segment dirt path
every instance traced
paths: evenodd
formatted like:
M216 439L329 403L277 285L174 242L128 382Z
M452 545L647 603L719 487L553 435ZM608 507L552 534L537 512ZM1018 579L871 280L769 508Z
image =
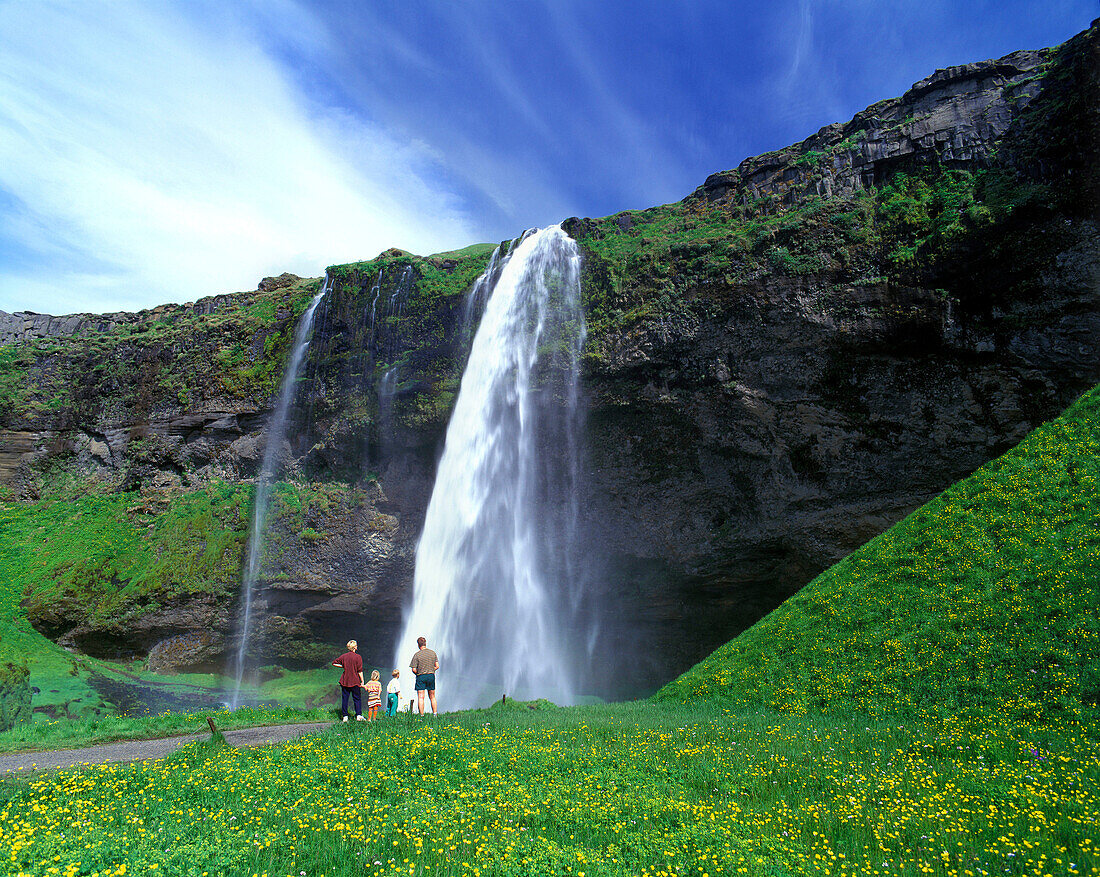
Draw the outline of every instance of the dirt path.
M158 759L169 755L185 743L208 738L208 732L190 735L165 738L114 742L76 749L19 753L0 756L0 776L11 772L73 767L78 765ZM228 730L223 733L231 745L239 747L282 742L330 727L330 723L319 723L279 725Z

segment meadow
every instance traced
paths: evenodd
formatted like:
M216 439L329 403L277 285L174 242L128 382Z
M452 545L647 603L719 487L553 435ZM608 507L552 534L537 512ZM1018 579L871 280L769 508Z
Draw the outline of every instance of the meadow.
M236 750L213 742L193 744L165 761L92 767L10 780L1 788L0 845L9 874L333 875L642 875L646 877L822 874L1051 875L1100 873L1100 739L1094 727L1072 722L1042 728L989 716L983 721L888 721L728 710L713 706L639 703L561 709L514 704L435 719L403 716L371 725L351 723L280 746Z

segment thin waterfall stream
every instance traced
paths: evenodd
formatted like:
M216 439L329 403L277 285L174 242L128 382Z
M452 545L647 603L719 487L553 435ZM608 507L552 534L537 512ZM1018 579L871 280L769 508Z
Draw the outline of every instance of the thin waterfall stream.
M274 415L267 431L265 448L255 493L248 547L248 556L242 583L242 612L239 627L239 643L233 667L234 688L229 708L236 709L240 701L251 628L254 592L261 568L264 531L271 498L271 492L287 428L289 411L294 399L298 379L312 335L313 322L318 306L331 287L331 279L326 275L322 288L307 307L296 327L291 354L281 387Z
M575 565L582 407L579 400L580 353L586 335L579 288L580 255L574 241L558 226L528 233L508 255L494 258L471 294L486 297L448 429L416 556L413 597L397 647L395 667L406 668L419 635L440 655L440 701L447 710L482 705L505 695L527 698L545 697L561 704L574 703L590 640L578 618L580 584Z

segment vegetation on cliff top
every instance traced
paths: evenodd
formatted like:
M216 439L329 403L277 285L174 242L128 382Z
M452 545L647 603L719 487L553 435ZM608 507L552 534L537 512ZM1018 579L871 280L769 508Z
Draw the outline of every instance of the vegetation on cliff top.
M1095 715L1100 702L1100 387L1096 387L1056 419L818 577L771 614L660 691L657 700L717 699L735 706L762 706L780 711L919 715L967 712L1047 719Z
M739 206L692 197L678 203L594 220L576 220L570 228L588 253L583 274L590 338L586 353L591 361L603 359L607 340L641 321L667 321L685 313L701 318L715 315L732 290L762 282L769 276L806 277L836 292L876 282L939 288L972 312L986 311L991 303L1031 296L1042 270L1064 249L1065 234L1035 235L1035 229L1050 225L1067 207L1068 185L1034 181L1009 168L968 170L933 167L894 174L888 181L845 198L801 197L791 205L764 198ZM1006 278L1005 267L1019 263L1028 267ZM982 279L987 275L997 276L999 284Z
M443 431L452 407L468 339L464 338L465 296L486 267L497 244L475 244L465 249L423 257L392 249L371 260L329 267L334 289L328 319L330 326L339 326L339 336L326 337L324 331L314 344L328 374L337 376L349 397L349 409L359 409L357 428L368 430L376 442L382 417L391 417L394 424L430 434ZM393 380L384 415L377 390L387 372ZM344 412L332 412L335 417L347 417Z
M566 225L587 252L583 278L589 330L587 356L594 365L606 359L608 339L644 321L668 321L685 314L697 319L713 316L730 293L776 275L803 278L841 293L848 287L883 282L937 289L984 319L992 307L1036 298L1041 280L1068 243L1064 219L1100 219L1100 170L1094 156L1100 143L1100 25L1050 51L1047 61L1031 77L1045 86L1021 111L1001 141L991 145L996 159L963 167L916 161L875 171L876 183L849 195L824 197L814 191L815 173L787 193L758 195L735 171L722 174L729 189L719 197L701 190L677 203L595 219L572 219ZM847 139L819 148L814 138L781 151L798 170L827 167L854 146L865 132L855 129Z
M480 243L457 250L425 256L419 256L397 249L390 249L369 260L330 266L326 271L336 285L358 286L360 290L369 290L376 283L380 272L398 278L405 268L411 268L415 281L410 291L408 303L415 310L436 303L439 299L463 294L468 291L479 274L483 271L496 244Z
M111 314L102 319L103 328L88 328L78 334L44 338L0 346L0 423L14 427L45 421L94 425L99 419L147 416L151 411L185 407L216 398L264 399L276 390L282 375L282 363L292 338L296 319L319 288L319 279L303 279L286 288L224 296L210 304L210 313L202 301L195 306L164 306L112 325Z

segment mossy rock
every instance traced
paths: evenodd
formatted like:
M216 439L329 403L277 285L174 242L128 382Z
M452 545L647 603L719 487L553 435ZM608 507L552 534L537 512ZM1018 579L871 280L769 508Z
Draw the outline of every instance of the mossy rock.
M31 688L29 684L29 672L26 666L3 662L0 666L0 732L10 730L18 724L29 722L31 718Z

